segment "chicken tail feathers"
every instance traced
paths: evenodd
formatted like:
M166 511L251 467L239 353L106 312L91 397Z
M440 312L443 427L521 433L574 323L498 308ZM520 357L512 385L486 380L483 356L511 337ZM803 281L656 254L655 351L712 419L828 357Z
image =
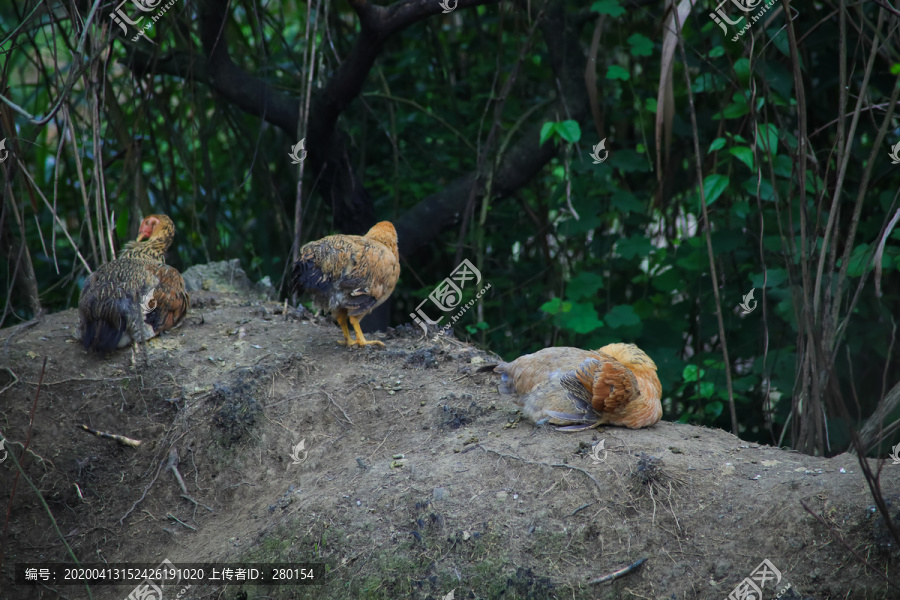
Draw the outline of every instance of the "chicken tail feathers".
M498 392L503 395L512 395L516 394L515 381L507 371L510 363L500 363L485 365L477 369L476 372L489 372L501 376L501 380L498 386Z
M85 350L104 353L117 349L127 328L127 320L125 314L96 318L85 318L82 333L82 343Z
M331 287L332 282L322 271L317 265L314 256L303 256L294 263L292 275L292 288L298 295L308 291L317 291L325 294Z

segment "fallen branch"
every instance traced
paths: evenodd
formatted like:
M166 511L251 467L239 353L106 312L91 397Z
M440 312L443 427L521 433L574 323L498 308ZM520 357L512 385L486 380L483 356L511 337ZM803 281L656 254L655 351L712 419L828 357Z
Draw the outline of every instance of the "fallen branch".
M597 584L612 581L628 574L638 569L648 558L643 558L636 561L630 565L607 575L592 580L587 583L591 584Z
M184 495L188 495L188 491L185 483L180 473L177 468L178 462L178 456L177 451L173 446L169 453L166 468L172 471Z
M98 437L108 439L114 440L122 444L135 448L137 448L143 442L125 436L109 433L93 429L81 423L80 428Z
M346 419L351 425L354 425L353 421L351 420L349 416L346 412L334 399L330 393L324 390L321 390L328 398L331 402L333 404L339 409Z

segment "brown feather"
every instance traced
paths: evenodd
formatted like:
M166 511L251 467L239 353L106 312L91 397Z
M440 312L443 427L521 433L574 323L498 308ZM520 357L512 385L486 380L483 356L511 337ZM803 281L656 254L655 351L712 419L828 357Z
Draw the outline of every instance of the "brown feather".
M189 307L189 295L185 292L183 279L178 271L164 263L165 252L174 238L174 224L167 215L153 215L143 220L137 240L128 243L117 259L100 267L86 281L79 303L79 335L85 348L99 352L107 352L126 345L132 341L144 341L180 324Z

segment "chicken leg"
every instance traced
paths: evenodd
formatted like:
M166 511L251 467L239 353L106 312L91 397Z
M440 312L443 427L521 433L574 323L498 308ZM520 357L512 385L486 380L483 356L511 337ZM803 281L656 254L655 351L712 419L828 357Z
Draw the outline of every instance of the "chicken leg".
M354 344L350 337L348 326L348 317L346 311L338 310L335 315L337 321L343 332L344 340L337 342L340 344L350 346Z
M351 315L349 318L351 324L356 334L355 346L362 347L369 345L375 345L383 347L386 345L383 342L375 340L371 341L366 340L360 327L360 318Z

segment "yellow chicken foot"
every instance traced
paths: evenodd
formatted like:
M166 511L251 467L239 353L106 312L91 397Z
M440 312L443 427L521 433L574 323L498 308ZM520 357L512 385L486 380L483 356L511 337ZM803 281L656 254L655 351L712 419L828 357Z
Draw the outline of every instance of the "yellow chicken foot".
M350 322L356 334L355 346L362 347L369 345L375 345L383 347L386 345L383 342L375 340L371 341L367 341L364 336L359 324L360 320L352 316L349 316Z
M337 341L339 344L344 345L350 346L356 344L351 340L348 326L347 315L342 312L336 315L336 319L343 332L344 340Z

